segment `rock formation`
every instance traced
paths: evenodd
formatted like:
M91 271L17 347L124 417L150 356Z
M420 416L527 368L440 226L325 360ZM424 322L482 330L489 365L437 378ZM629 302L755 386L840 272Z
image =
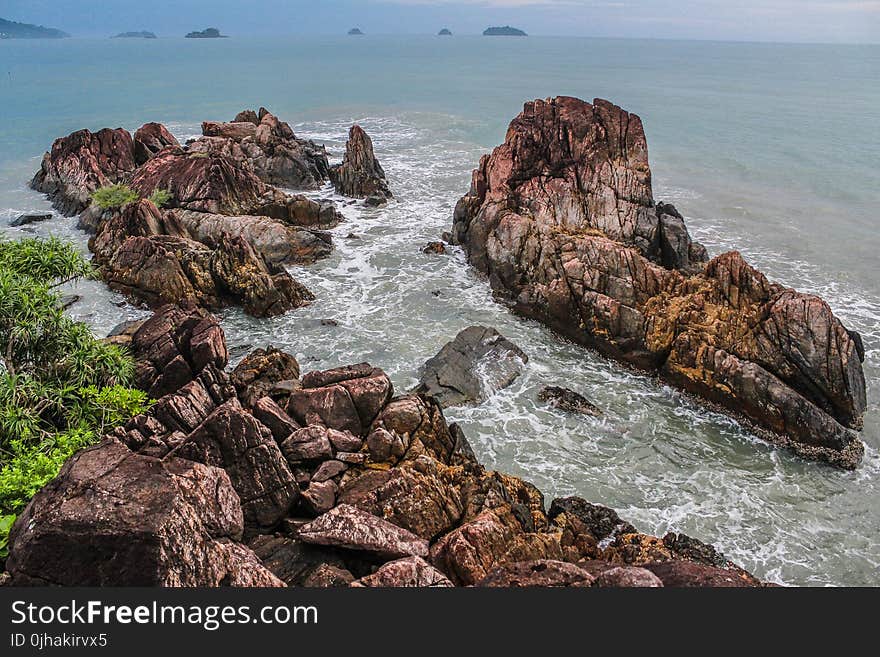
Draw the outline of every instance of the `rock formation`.
M799 455L853 469L861 459L863 446L857 435L866 404L859 339L842 325L823 300L771 283L734 251L707 261L705 249L689 237L681 216L670 204L654 203L646 142L640 118L604 100L587 103L572 97L529 102L511 124L504 143L482 159L469 191L456 206L452 239L464 248L471 264L488 275L492 288L510 300L515 311L545 323L571 339L638 368L656 372L675 385L748 421L763 438L793 448Z
M527 354L493 328L474 326L462 330L433 357L426 362L420 373L420 381L414 392L435 396L443 407L484 402L493 392L507 387L520 375L524 363L528 361Z
M330 168L330 177L338 193L355 198L366 198L369 205L377 205L385 202L393 196L388 187L384 171L375 157L371 139L359 125L353 125L350 130L343 162Z
M49 195L55 206L66 214L80 213L80 226L95 233L90 242L97 266L110 286L151 307L191 300L211 310L232 303L242 304L247 312L260 316L278 314L305 304L314 297L285 271L283 264L309 264L331 253L331 236L325 231L343 219L332 203L284 193L265 181L313 187L328 177L328 167L323 149L295 137L288 125L261 108L259 113L243 111L233 123L205 124L207 136L183 148L162 124L146 123L132 136L124 130L80 131L56 141L31 184ZM143 200L118 208L103 209L91 204L91 194L98 188L117 183L128 184ZM145 199L157 191L167 196L161 209Z
M199 308L167 306L145 321L120 328L112 339L128 346L136 359L139 385L159 399L152 408L69 461L60 474L32 500L12 529L8 567L11 584L212 586L223 585L263 586L448 587L454 585L501 586L758 586L762 584L707 545L678 533L659 538L642 534L611 510L575 497L555 500L547 511L542 493L526 481L481 467L458 425L448 425L435 398L419 395L396 396L383 370L362 364L303 374L293 357L271 348L254 352L229 377L225 340L217 320Z

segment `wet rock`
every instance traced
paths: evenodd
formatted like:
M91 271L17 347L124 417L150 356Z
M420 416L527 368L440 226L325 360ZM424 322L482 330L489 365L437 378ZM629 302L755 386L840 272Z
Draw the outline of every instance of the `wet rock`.
M397 560L386 563L375 572L352 583L352 587L366 587L399 588L408 587L431 588L444 588L453 586L452 582L444 575L420 557L415 556Z
M77 303L82 300L82 296L77 294L62 295L58 300L59 307L63 310L67 310L68 309Z
M135 454L119 443L107 442L77 453L63 467L58 477L39 492L20 516L11 534L11 548L7 566L15 585L110 586L278 586L284 584L263 567L252 551L237 542L242 536L243 520L238 497L224 470L176 458L161 460Z
M567 412L595 416L602 416L602 411L583 396L569 389L555 386L547 386L540 391L538 396L539 400L547 402L554 407Z
M28 213L19 215L8 224L12 227L19 227L52 219L54 215L50 212L44 213Z
M865 450L856 433L866 406L863 373L856 342L822 300L771 283L733 251L708 261L704 248L689 237L680 213L669 204L654 204L645 135L639 118L602 99L589 103L573 98L561 97L528 103L511 124L504 144L482 159L469 191L456 206L452 238L463 247L471 264L488 275L493 288L510 299L518 313L543 322L573 340L638 368L658 373L670 383L750 421L762 437L792 449L801 456L853 469Z
M656 587L663 587L664 585L660 578L646 568L634 567L615 567L604 570L597 575L593 586L604 587L631 588Z
M176 138L169 132L165 126L160 123L151 122L144 125L135 132L133 137L134 147L134 155L137 166L140 166L163 150L168 147L179 147L180 145Z
M371 140L359 125L353 125L350 130L343 162L330 168L330 178L337 192L346 196L370 199L370 205L378 205L393 197L388 187L384 171L375 157Z
M390 559L412 556L428 556L428 542L409 532L378 517L346 504L341 504L299 529L298 536L303 542L365 552L381 558Z
M493 570L476 585L480 587L568 587L572 586L589 587L594 583L594 576L574 564L561 561L549 560L536 560L511 563Z
M474 326L463 330L436 355L427 361L421 372L420 382L413 392L435 396L443 407L482 402L495 391L510 385L521 373L523 365L528 359L525 353L493 328Z
M54 207L65 216L72 216L85 210L91 204L91 194L99 188L121 182L136 166L132 136L125 130L106 128L94 133L84 129L55 140L50 151L44 155L40 168L31 182L32 188L48 195Z
M295 357L270 345L266 349L258 348L249 353L233 370L232 378L239 396L247 405L251 405L257 400L268 395L273 397L276 384L280 382L298 380L300 375L300 366Z
M447 250L443 242L437 241L430 241L422 248L422 252L426 254L435 254L439 255L446 254Z

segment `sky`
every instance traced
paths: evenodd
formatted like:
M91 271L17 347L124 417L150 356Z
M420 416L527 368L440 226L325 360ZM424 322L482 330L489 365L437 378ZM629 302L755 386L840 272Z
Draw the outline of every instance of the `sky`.
M367 34L434 34L444 26L459 34L477 34L490 25L514 25L533 35L729 40L748 41L880 43L880 0L260 0L253 2L235 0L0 0L0 17L59 28L77 36L105 36L122 31L149 29L161 36L180 36L192 30L211 26L233 36L284 34L340 34L357 25Z

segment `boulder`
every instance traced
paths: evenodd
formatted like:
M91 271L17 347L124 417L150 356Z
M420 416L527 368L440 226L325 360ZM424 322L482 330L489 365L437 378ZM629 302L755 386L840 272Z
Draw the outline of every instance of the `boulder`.
M622 567L618 566L604 570L595 577L594 586L601 587L630 588L643 588L664 587L663 581L648 569L637 567Z
M476 585L480 587L501 587L505 588L518 587L590 587L594 581L593 575L573 564L562 561L550 560L536 560L511 563L494 569Z
M108 586L283 586L281 581L264 568L252 551L239 543L243 532L243 519L238 497L224 470L176 458L161 460L133 453L120 444L109 441L77 453L65 464L58 476L33 498L12 529L8 565L13 585Z
M561 410L572 413L594 416L602 416L602 411L588 400L582 395L570 389L554 386L546 386L539 392L538 396L539 400L547 402L550 405Z
M698 587L731 587L740 588L761 586L759 582L752 577L739 572L685 560L676 559L655 563L649 563L643 566L657 577L664 587L677 587L681 588Z
M314 573L323 567L330 566L341 570L345 568L345 562L330 549L305 543L289 537L276 534L277 535L256 535L248 544L266 568L289 586L304 586L307 580L314 581Z
M617 360L661 375L665 380L751 423L762 437L795 450L799 455L854 469L865 450L857 435L866 406L864 379L858 343L821 299L771 283L733 251L708 261L705 249L690 238L681 215L671 204L654 203L644 130L640 118L602 99L589 103L568 96L528 103L510 125L505 142L481 160L468 193L457 203L451 239L463 247L471 264L488 275L492 288L510 300L516 312L543 322L569 338Z
M130 133L121 128L113 129L106 128L94 133L84 129L55 140L50 151L44 155L40 168L31 182L32 188L48 195L54 207L65 216L72 216L85 210L91 203L91 194L97 189L123 181L136 167L133 141Z
M140 166L163 150L168 147L179 147L180 145L176 138L171 134L165 126L160 123L151 122L144 125L135 132L133 137L134 145L134 153L136 164Z
M44 213L30 213L22 214L12 220L9 224L12 227L19 227L34 223L46 221L53 218L53 214L49 211Z
M445 407L485 401L494 392L510 385L522 372L523 364L529 360L524 352L493 328L473 326L463 330L436 355L427 361L421 371L419 383L414 392L433 396Z
M232 380L236 387L239 397L248 405L253 404L256 400L265 396L276 394L275 388L276 384L287 381L298 381L300 374L300 366L295 357L271 346L264 349L259 348L252 351L236 366L232 374Z
M388 187L384 171L375 157L371 139L359 125L353 125L350 130L343 162L330 168L329 174L337 193L354 198L369 198L374 200L374 204L381 204L393 196Z
M412 556L426 557L428 553L428 542L405 530L375 516L347 504L341 504L300 528L296 537L307 543L335 547L367 553L381 559L387 560Z
M394 588L414 587L425 588L445 588L454 586L448 578L420 557L414 556L389 562L380 567L376 572L353 582L351 587Z
M447 253L447 249L443 242L437 241L430 241L420 250L426 254L442 255Z

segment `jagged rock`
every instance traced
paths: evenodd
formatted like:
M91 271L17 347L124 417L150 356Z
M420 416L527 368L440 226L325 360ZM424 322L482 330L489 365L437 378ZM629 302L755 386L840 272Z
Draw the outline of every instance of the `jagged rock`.
M313 481L309 484L306 490L302 492L302 502L308 512L314 516L318 516L329 511L333 507L336 502L336 494L338 490L336 483L331 480L321 481L323 482Z
M524 363L528 361L527 355L517 346L505 338L496 329L479 326L473 326L463 330L436 355L427 361L421 371L419 384L413 392L435 396L443 407L484 402L493 392L508 386L520 375Z
M416 467L395 468L385 471L370 471L343 485L339 492L339 503L353 506L389 521L427 540L432 540L456 526L464 514L464 505L456 488L435 468L427 467L423 473Z
M262 566L252 551L237 542L242 538L243 523L238 498L224 470L176 458L161 460L133 453L118 443L106 442L75 454L65 465L58 477L37 494L20 516L11 534L11 548L7 566L15 585L116 586L280 586L284 584Z
M349 197L374 199L374 205L383 203L393 196L388 188L384 171L375 157L371 139L359 125L353 125L350 130L343 162L330 168L329 175L337 192Z
M415 395L406 395L390 401L379 414L373 424L373 429L382 428L399 436L408 435L410 445L407 452L414 455L424 453L443 463L450 463L460 443L458 437L450 431L438 402L435 398Z
M321 564L315 568L303 579L302 586L309 588L342 588L350 586L354 580L354 576L346 569L328 564Z
M329 165L325 148L311 141L297 138L287 122L283 122L262 107L258 114L248 109L238 114L233 123L206 122L202 124L203 138L190 144L190 148L195 151L229 152L238 161L243 163L266 183L298 189L317 189L329 176Z
M444 575L420 557L414 556L389 562L380 567L376 572L353 582L350 586L357 587L371 587L396 588L409 587L432 588L444 588L453 586L452 582Z
M348 469L348 465L338 460L328 460L323 462L311 476L310 478L312 482L320 482L330 480L340 475Z
M284 455L291 464L313 461L322 461L333 457L333 449L328 436L328 431L325 427L317 425L310 425L294 432L280 445Z
M303 425L318 422L329 428L341 431L349 431L357 435L362 435L394 393L391 381L383 371L366 363L355 366L305 374L302 379L302 389L293 391L288 402L288 413Z
M145 124L134 133L134 155L137 166L140 166L163 150L168 147L179 147L180 145L177 139L169 132L165 126L160 123L151 122Z
M637 567L615 567L604 570L595 577L594 586L601 587L634 588L645 588L664 587L663 581L648 569Z
M131 351L137 362L136 371L136 385L156 399L173 392L190 382L209 365L221 370L227 365L228 357L224 333L217 320L214 316L192 305L177 306L169 305L160 308L148 319L136 325L130 341Z
M298 498L299 491L288 465L270 431L243 409L237 399L231 399L212 412L185 440L175 451L175 455L223 468L227 471L240 498L246 524L259 530L273 528L286 515Z
M232 378L240 397L247 405L251 405L258 399L265 396L274 394L275 386L279 383L285 381L298 381L300 374L300 366L295 357L271 346L265 349L259 348L249 353L234 369Z
M280 443L300 428L298 424L289 417L271 397L265 396L254 402L251 406L251 412L262 424L269 428L276 442Z
M331 566L341 569L345 569L345 562L327 548L311 545L282 535L257 535L248 544L266 568L289 586L303 586L306 579L322 566Z
M644 567L655 575L662 583L664 587L735 587L739 588L760 586L760 582L751 577L734 571L689 561L675 559L656 563L648 563Z
M308 543L335 547L368 553L384 559L393 559L411 556L428 556L428 542L405 530L375 516L347 504L340 504L333 509L300 528L298 532L298 539Z
M599 544L617 535L635 534L636 530L631 524L621 519L615 511L601 505L591 503L578 497L555 498L551 504L548 516L553 525L562 529L562 546L573 546L581 555L593 557L600 553Z
M598 416L602 415L602 411L583 396L576 392L569 389L555 386L547 386L540 391L538 396L539 400L548 402L552 406L568 412L594 416Z
M594 581L593 575L573 564L562 561L548 560L537 560L511 563L494 569L476 585L480 587L574 587L590 587Z
M439 255L446 254L447 250L443 242L437 241L430 241L422 248L422 252L426 254L434 254Z
M31 182L32 188L48 195L54 207L66 216L72 216L85 210L91 204L91 193L102 187L121 182L136 166L133 141L130 134L122 128L112 129L106 128L94 133L84 129L55 140L50 151L44 155L40 168Z
M764 438L793 448L798 454L853 469L865 449L856 434L866 407L864 377L856 341L821 299L772 284L733 251L706 262L705 249L690 239L681 216L670 204L654 204L645 137L640 119L609 103L562 97L529 103L511 124L505 142L482 160L473 175L471 190L456 204L452 240L462 245L471 263L489 276L492 287L510 298L517 312L545 323L575 341L637 367L660 373L666 380L748 420Z

